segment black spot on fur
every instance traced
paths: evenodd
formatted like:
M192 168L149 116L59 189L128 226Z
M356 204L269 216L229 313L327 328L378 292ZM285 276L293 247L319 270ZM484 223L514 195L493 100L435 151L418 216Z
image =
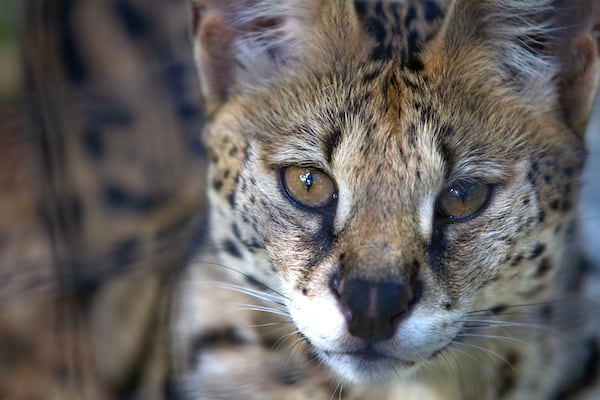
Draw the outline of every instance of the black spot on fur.
M226 326L221 328L208 330L201 333L192 340L191 353L190 355L194 358L200 353L206 349L213 349L216 347L233 347L248 344L247 340L232 326Z
M513 351L511 351L502 358L506 361L501 363L498 370L499 379L499 383L497 389L497 398L501 398L507 395L511 391L515 388L516 380L516 368L520 361L520 359L517 353Z
M536 259L538 257L544 252L546 247L544 244L540 243L538 243L533 250L529 257L530 260Z
M419 34L417 31L411 30L408 36L408 53L404 65L410 69L414 71L418 71L422 70L424 66L417 55L420 49L421 39Z
M128 35L132 37L140 37L149 34L152 30L153 25L151 22L139 7L135 7L130 2L119 0L114 2L114 9Z
M242 241L242 236L238 226L236 222L232 223L232 231L234 235L238 240Z
M406 26L410 26L417 16L416 8L414 6L410 6L407 11L406 14L404 24Z
M573 175L574 171L575 170L571 167L567 167L563 169L563 171L566 177L571 177Z
M545 258L543 259L542 259L540 263L536 269L534 276L537 278L542 278L546 276L548 272L552 269L552 264L550 260L551 259Z
M76 1L70 0L65 0L60 3L59 11L61 23L58 27L59 31L59 38L61 46L62 54L60 58L65 64L65 69L70 80L76 84L80 84L87 79L89 72L85 62L81 51L77 44L81 42L77 37L73 29L73 17L72 13L75 8Z
M223 182L222 181L218 179L214 179L212 185L215 190L218 191L222 188L223 184Z
M539 168L539 165L537 161L533 161L531 164L531 167L532 171L537 172Z
M545 212L543 210L540 210L539 214L538 212L538 221L539 223L543 223L545 219Z
M227 197L227 201L229 205L233 208L235 204L235 191L232 191Z
M164 204L166 200L165 196L160 194L148 195L139 195L129 191L119 184L107 184L104 189L104 197L105 201L110 208L141 212L149 212Z
M546 184L548 184L552 182L552 176L547 174L545 174L544 176L543 174L543 179Z
M529 183L533 186L535 186L535 174L531 171L529 171L527 175L527 179Z
M372 50L370 57L373 60L378 60L387 58L390 50L385 45L386 31L385 27L379 19L375 18L370 18L365 22L365 26L368 33L373 36L376 42L376 46Z
M127 239L117 244L113 253L113 263L119 270L123 270L124 268L131 267L140 257L140 245L139 240L131 238L133 239Z
M104 142L99 131L94 127L93 129L84 130L82 136L84 145L88 153L88 154L92 155L95 159L99 159L103 157L105 153L105 147Z
M550 204L550 209L554 211L558 210L560 203L558 200L553 200Z
M515 267L518 266L523 259L523 258L522 254L518 254L512 259L511 263L511 267Z
M222 247L224 251L233 257L242 259L241 258L243 257L242 254L235 243L231 240L228 239L223 242Z
M425 13L424 17L427 22L432 22L438 19L443 17L444 13L443 12L439 7L436 1L425 1L424 4Z
M410 54L404 64L404 66L410 70L415 72L419 72L423 70L424 69L424 65L420 57L419 57L415 54Z

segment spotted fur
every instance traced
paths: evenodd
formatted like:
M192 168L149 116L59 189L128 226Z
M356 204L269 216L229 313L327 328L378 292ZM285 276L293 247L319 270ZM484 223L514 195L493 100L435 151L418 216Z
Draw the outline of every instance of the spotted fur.
M594 312L598 273L578 250L574 212L585 155L583 135L598 81L598 23L600 16L598 2L527 1L427 1L353 2L341 0L297 1L195 1L194 46L209 117L204 139L211 158L209 170L210 234L218 259L209 259L212 250L201 251L183 279L176 335L183 392L193 399L236 398L570 399L593 398L599 394L598 322ZM309 209L291 197L282 180L282 170L295 165L320 169L334 180L337 191L330 205ZM440 217L439 193L458 182L487 184L489 197L477 213L461 221ZM280 371L294 371L295 380L271 366L279 354Z
M4 104L0 105L0 276L0 399L154 399L177 398L170 376L168 318L173 282L187 255L189 239L203 213L203 150L197 136L203 125L203 107L189 43L189 12L187 3L125 0L112 1L28 0L13 3L21 18L24 90L8 113Z

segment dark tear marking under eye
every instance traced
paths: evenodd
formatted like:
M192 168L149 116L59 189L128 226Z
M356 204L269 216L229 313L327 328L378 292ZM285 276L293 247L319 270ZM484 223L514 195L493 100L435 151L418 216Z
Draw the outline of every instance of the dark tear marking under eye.
M302 273L302 277L297 284L296 289L299 290L304 287L305 283L310 281L312 275L316 268L326 257L334 246L335 240L333 233L333 217L328 217L327 215L323 215L320 224L321 228L316 234L312 235L298 245L305 248L309 248L314 250L312 255L304 267Z

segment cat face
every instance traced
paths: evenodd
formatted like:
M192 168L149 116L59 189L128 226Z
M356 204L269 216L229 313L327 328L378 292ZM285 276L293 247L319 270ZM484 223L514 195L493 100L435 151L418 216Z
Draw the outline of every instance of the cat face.
M525 22L501 18L497 32L486 24L485 10L457 1L439 35L424 48L418 63L407 64L400 59L379 60L372 57L372 38L358 26L351 3L322 1L318 21L329 21L328 29L319 29L319 22L303 30L306 15L280 20L260 20L292 38L301 31L304 36L288 43L282 40L265 50L268 60L256 64L255 57L230 75L243 82L218 94L228 99L216 109L205 138L214 158L211 167L212 234L220 249L225 264L280 295L286 312L322 362L343 377L356 381L375 381L396 374L409 374L464 340L466 332L484 314L510 306L540 301L555 295L554 276L562 263L584 154L578 128L582 116L563 103L554 79L561 73L516 36L541 34L547 28L529 20L530 28L512 25ZM220 26L228 35L227 22L211 22L210 33ZM273 78L265 73L265 64L279 71ZM472 23L473 31L458 26L466 20ZM262 69L251 79L247 77L253 67ZM517 58L515 63L501 57L503 53ZM505 37L508 28L514 29L515 36Z

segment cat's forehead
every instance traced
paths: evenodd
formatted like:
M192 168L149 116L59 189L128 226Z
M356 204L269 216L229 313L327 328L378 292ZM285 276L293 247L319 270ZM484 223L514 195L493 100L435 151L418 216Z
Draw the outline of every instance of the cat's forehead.
M289 163L312 164L327 169L336 154L343 154L344 159L378 163L384 160L420 159L435 153L446 158L467 158L472 154L486 152L487 159L501 158L502 148L513 148L510 136L497 135L499 129L511 130L510 126L493 121L489 116L494 110L484 110L485 102L480 100L462 109L445 100L444 88L420 74L412 72L395 63L372 63L321 73L313 73L276 88L259 98L250 98L246 105L251 111L246 120L255 127L253 137L275 163ZM505 137L506 145L501 143Z

